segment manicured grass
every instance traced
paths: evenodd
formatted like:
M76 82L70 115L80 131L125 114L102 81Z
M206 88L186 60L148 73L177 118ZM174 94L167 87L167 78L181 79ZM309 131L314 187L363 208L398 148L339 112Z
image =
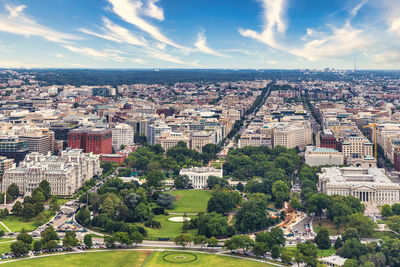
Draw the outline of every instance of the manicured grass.
M166 262L162 256L173 253L177 253L175 257L177 257L177 261L182 260L185 255L184 251L180 252L166 251L163 252L154 252L149 258L146 264L146 267L171 266L178 266L176 265L187 266L205 267L212 266L234 267L241 266L251 267L266 266L273 266L268 264L254 261L250 260L236 258L224 256L214 255L201 253L197 253L189 252L191 254L186 257L191 259L193 254L197 256L197 258L195 261L186 263L174 263Z
M157 237L168 237L172 239L181 234L182 234L182 230L183 222L172 222L168 220L169 218L173 217L177 217L177 215L167 215L169 216L162 215L158 215L154 217L154 220L159 221L161 224L161 229L156 229L145 227L148 232L148 236L152 238ZM194 235L196 234L196 230L189 230L188 233ZM192 218L195 216L187 216Z
M389 222L386 220L377 220L377 223L380 224L386 224Z
M168 192L177 198L177 200L175 203L175 208L168 212L187 213L192 213L207 212L207 205L208 201L211 197L211 191L201 190L179 190L175 191Z
M36 229L41 224L33 221L25 221L24 219L10 215L3 219L1 219L1 223L2 221L11 231L16 232L16 231L19 232L23 229L25 229L27 231L32 231Z
M40 258L23 260L15 262L6 263L6 266L14 266L19 267L25 266L27 267L34 266L59 267L57 266L70 267L79 266L92 267L90 266L96 267L100 266L105 267L121 267L119 266L139 267L143 265L151 251L111 251L107 252L94 252L78 254L58 255Z
M4 253L8 253L11 252L11 248L10 247L13 242L0 242L0 255Z
M333 255L337 252L336 251L333 246L331 248L323 250L324 249L318 249L317 254L318 252L318 257L326 257L332 255Z
M335 250L333 246L331 248L323 250L324 249L317 249L318 257L326 257L332 255L334 255L336 251ZM291 252L293 257L295 256L295 251L298 249L295 247L287 247L285 248Z
M373 238L377 238L381 239L390 238L394 239L396 238L400 238L400 236L395 233L388 231L374 231L371 237Z
M58 197L57 202L59 205L63 205L72 200L71 198L59 198Z
M337 228L335 224L328 219L327 218L323 218L320 220L319 218L315 218L313 221L313 228L315 233L318 233L320 229L319 223L321 222L322 226L328 229L329 235L333 236L338 234ZM345 231L345 226L340 224L339 233L340 234Z

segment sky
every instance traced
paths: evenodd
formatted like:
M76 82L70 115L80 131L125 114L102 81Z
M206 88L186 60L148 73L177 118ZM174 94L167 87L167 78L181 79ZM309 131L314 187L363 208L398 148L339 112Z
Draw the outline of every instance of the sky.
M269 69L320 69L324 68L353 69L356 61L357 69L400 69L400 0L126 0L0 0L0 67L55 68L184 68L195 69L208 68Z

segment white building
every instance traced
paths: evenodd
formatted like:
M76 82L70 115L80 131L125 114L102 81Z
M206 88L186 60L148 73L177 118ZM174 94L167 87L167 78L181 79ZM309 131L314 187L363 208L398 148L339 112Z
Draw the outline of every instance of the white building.
M189 168L185 168L181 169L180 174L181 175L185 175L189 178L194 189L203 189L207 187L207 181L210 175L211 176L216 176L221 178L223 177L223 173L222 169L217 169L210 167L193 167Z
M117 151L121 150L121 145L130 146L134 145L134 131L131 125L120 123L122 124L118 124L113 128L112 129L112 145L115 151Z
M329 168L322 168L320 173L318 174L319 178L318 187L319 191L329 195L353 196L360 199L361 203L379 205L399 203L400 201L400 185L394 182L385 174L383 169L373 168L347 167L331 167Z
M309 121L302 121L297 123L293 122L283 122L273 125L272 140L273 146L283 146L287 148L292 148L299 147L300 150L305 149L306 146L313 143L312 138L312 134L311 125Z
M28 154L18 167L14 167L8 170L4 173L3 180L1 187L3 193L11 184L15 183L19 188L20 193L29 195L38 186L41 181L46 180L49 182L51 189L51 194L56 195L69 196L74 194L83 185L85 181L90 179L95 175L100 175L101 171L99 157L98 155L83 153L83 150L77 149L67 149L59 156L43 155L36 152Z
M333 165L343 165L344 163L344 158L342 153L334 149L330 148L321 148L319 147L317 148L313 146L308 146L306 147L305 156L305 163L309 165L310 166Z

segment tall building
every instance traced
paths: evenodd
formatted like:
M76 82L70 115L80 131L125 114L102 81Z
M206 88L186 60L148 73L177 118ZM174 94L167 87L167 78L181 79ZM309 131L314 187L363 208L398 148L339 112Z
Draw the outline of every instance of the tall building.
M156 137L160 136L163 132L172 132L171 127L164 123L158 123L156 124L148 125L147 132L147 142L152 145L154 145L156 142Z
M80 129L74 129L68 133L68 147L79 149L83 149L87 153L92 152L96 154L112 154L112 133L111 129L86 128Z
M305 149L306 146L313 143L312 138L312 133L310 124L308 121L304 121L302 124L286 123L281 123L277 125L273 128L272 137L272 142L274 147L280 145L278 146L283 146L287 148L293 148L298 147L301 149Z
M6 170L2 180L1 190L3 192L13 183L17 184L22 194L31 194L34 189L38 187L41 181L46 180L50 183L51 195L72 196L79 188L83 186L84 182L90 179L95 175L100 175L101 171L99 157L98 155L86 154L81 150L75 149L68 149L60 154L62 156L43 155L39 153L35 152L28 154L18 167L14 167Z
M134 145L134 133L133 129L130 125L126 124L118 124L113 128L112 129L112 145L115 151L117 151L121 150L121 145L130 146Z
M214 176L222 178L223 177L223 173L222 169L217 169L209 167L194 167L190 168L182 168L180 171L180 175L187 175L194 189L203 189L207 187L207 181L209 177L210 176Z
M5 157L1 156L0 157L0 177L3 176L4 172L8 169L12 168L14 163L14 161L13 159L9 159Z
M215 132L207 131L200 131L198 132L192 132L190 137L191 139L191 149L193 149L201 153L202 151L203 146L204 146L207 144L213 144L215 140Z
M18 137L4 136L0 136L0 156L3 156L12 159L18 164L20 161L24 160L25 156L30 152L27 149L27 142L19 139Z
M46 154L50 151L50 146L49 135L45 135L41 133L37 132L29 132L19 137L21 140L26 142L28 151L31 152L37 152L42 154Z

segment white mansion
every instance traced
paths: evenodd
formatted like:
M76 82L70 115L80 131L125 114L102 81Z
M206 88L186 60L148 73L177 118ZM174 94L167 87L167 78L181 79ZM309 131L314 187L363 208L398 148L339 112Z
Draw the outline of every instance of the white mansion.
M69 196L75 193L83 185L85 181L90 179L95 175L100 175L102 171L100 167L99 155L95 155L91 153L85 153L80 149L69 149L62 151L61 156L43 155L36 152L28 154L18 167L14 167L6 171L2 179L1 189L3 193L11 184L15 183L19 188L20 193L30 195L34 189L38 187L39 183L44 180L48 181L50 185L52 194L55 195Z
M182 168L180 172L180 175L185 175L189 178L194 189L203 189L207 187L207 181L210 175L211 176L216 176L221 178L223 177L223 173L222 169L217 169L210 167L192 167L190 168Z
M366 204L371 204L378 205L398 203L400 202L400 185L394 182L385 174L383 169L373 168L349 167L331 167L329 168L322 168L319 174L319 182L318 187L319 191L329 195L338 195L347 196L351 195L357 198L362 202Z

